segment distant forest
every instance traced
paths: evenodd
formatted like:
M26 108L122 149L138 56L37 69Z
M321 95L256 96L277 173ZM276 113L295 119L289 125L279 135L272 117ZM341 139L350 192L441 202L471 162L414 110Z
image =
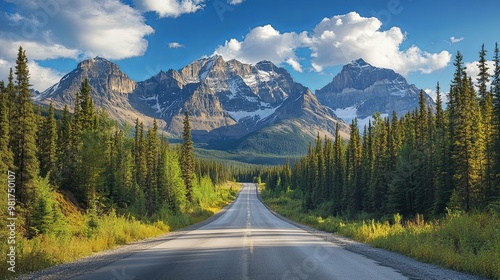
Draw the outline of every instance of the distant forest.
M280 167L275 167L253 174L266 182L266 189L277 195L293 190L296 196L302 198L303 210L319 210L326 215L343 215L352 218L364 213L378 217L386 217L398 213L406 217L415 217L418 213L431 217L438 217L445 213L479 211L490 209L500 210L500 65L498 43L494 50L494 74L490 76L486 58L487 52L483 46L479 54L477 83L473 83L472 78L466 74L462 54L457 52L454 62L455 70L448 96L448 104L444 110L439 82L437 86L437 107L426 107L423 90L420 95L420 107L404 116L398 117L395 113L390 117L383 118L377 113L361 133L356 120L352 120L350 141L341 140L337 128L337 136L334 140L317 138L315 145L310 145L306 156Z

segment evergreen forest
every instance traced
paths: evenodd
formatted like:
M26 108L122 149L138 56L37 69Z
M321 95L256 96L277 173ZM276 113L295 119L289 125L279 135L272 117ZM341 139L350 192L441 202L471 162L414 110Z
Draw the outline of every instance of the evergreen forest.
M283 166L270 168L258 174L266 184L266 191L276 194L294 191L296 196L301 198L303 211L321 209L321 213L354 218L361 214L380 218L398 213L404 217L414 217L419 214L428 217L439 217L446 213L494 210L500 210L500 66L498 44L494 51L494 75L490 76L486 58L487 52L483 45L479 57L477 83L466 74L462 55L458 51L454 61L455 71L447 97L448 103L444 110L442 93L438 82L436 89L437 95L436 108L426 106L423 90L419 95L420 107L400 118L395 113L390 117L382 118L379 114L375 114L372 121L360 131L356 119L352 121L349 142L341 139L338 132L335 140L318 138L314 144L310 144L307 155Z

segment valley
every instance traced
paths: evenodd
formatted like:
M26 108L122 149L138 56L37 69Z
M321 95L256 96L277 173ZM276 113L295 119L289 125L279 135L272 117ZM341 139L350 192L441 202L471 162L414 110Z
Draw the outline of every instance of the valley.
M263 61L253 65L242 63L236 60L225 61L222 57L217 55L198 60L178 70L161 71L145 81L135 82L119 69L117 65L99 56L79 63L76 69L66 75L57 83L33 97L36 103L46 106L51 102L56 109L62 110L66 106L72 108L76 91L84 78L88 76L91 89L91 95L96 107L104 109L110 117L119 123L133 125L137 118L148 127L156 119L161 131L174 142L182 130L182 118L185 111L190 112L193 138L203 154L222 161L227 159L256 164L283 163L288 158L298 157L307 153L307 145L318 136L332 138L339 123L341 138L348 139L350 121L355 117L360 119L360 127L368 121L375 112L381 112L383 116L389 116L393 111L402 116L418 107L418 89L413 85L409 85L403 77L391 70L373 67L361 59L346 65L330 84L312 94L311 90L296 82L286 70L268 61ZM428 105L434 106L434 101L427 96Z

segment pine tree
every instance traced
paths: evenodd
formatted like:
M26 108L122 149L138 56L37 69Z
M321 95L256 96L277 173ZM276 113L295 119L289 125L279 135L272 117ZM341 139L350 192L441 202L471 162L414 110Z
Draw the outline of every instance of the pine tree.
M482 125L479 107L474 89L469 78L465 73L460 87L453 87L457 97L455 111L455 118L450 120L450 126L454 126L454 133L451 137L452 143L452 157L454 164L454 173L453 177L455 186L455 190L460 198L463 210L470 211L473 207L477 207L480 199L481 165L481 150L483 146L481 133L482 129Z
M184 209L186 202L186 190L182 176L181 167L180 169L178 154L176 151L172 151L168 149L168 144L164 144L160 153L161 159L159 162L159 190L160 196L167 204L171 211L176 213Z
M50 178L51 183L55 183L56 176L57 171L56 167L57 155L56 156L57 131L56 122L54 116L54 109L52 103L50 103L49 108L48 115L42 124L39 139L40 144L39 149L40 175L45 178L50 171Z
M9 125L9 111L7 106L8 102L8 97L6 89L4 85L3 81L1 81L0 86L0 172L5 175L9 169L13 167L13 156L11 151L9 148L9 136L10 132Z
M158 169L159 151L158 127L155 118L153 128L148 130L147 137L147 157L146 161L147 163L146 167L147 173L146 172L145 192L147 201L147 205L148 213L152 215L157 205L157 181L158 177L157 173Z
M337 215L341 213L342 207L342 196L344 187L345 177L344 179L345 167L345 159L343 147L343 141L340 135L340 130L339 125L337 122L334 142L333 161L334 161L333 166L334 170L333 179L333 188L332 192L333 200L333 213Z
M436 135L435 141L436 153L436 161L434 175L436 179L436 184L435 199L433 209L433 215L443 214L453 191L453 183L451 178L450 167L451 156L450 153L450 143L448 140L448 128L447 119L443 110L442 101L439 82L436 88L436 115L435 119Z
M62 118L59 126L57 140L57 167L59 172L58 177L59 182L58 186L66 187L66 184L71 176L70 172L70 168L71 140L70 142L72 132L71 131L71 119L68 107L69 106L65 105L63 112Z
M344 190L344 199L346 206L348 215L352 217L361 211L362 207L362 200L361 171L361 161L362 153L361 138L359 132L357 119L354 119L351 125L351 129L350 140L348 146L347 154L346 181L346 187Z
M16 87L14 81L13 71L11 67L9 71L8 81L7 85L5 89L6 95L6 105L8 112L8 117L9 121L14 119L14 114L15 112L14 107L16 103L16 95L17 97L16 91ZM12 137L12 128L10 125L10 134Z
M482 120L484 140L484 150L485 156L483 165L483 175L482 184L487 191L491 196L491 192L494 182L494 146L495 128L493 124L494 113L493 112L493 92L487 89L487 85L490 81L490 77L488 70L486 55L487 51L485 49L483 43L479 56L480 56L478 64L479 72L477 78L477 86L479 93L480 100L479 102L482 116Z
M374 118L373 135L370 136L373 138L373 169L372 174L368 180L369 184L369 191L367 195L365 204L369 207L367 210L380 213L384 211L388 182L388 173L391 171L386 169L388 160L388 154L387 149L388 145L387 141L389 133L388 131L389 121L381 119L380 113L375 113Z
M82 82L79 96L80 100L80 104L81 114L78 115L80 125L82 130L91 130L96 128L96 116L93 101L91 95L91 88L87 78Z
M493 156L494 160L493 177L494 181L493 183L493 187L490 191L489 197L500 199L500 59L498 43L495 44L494 57L493 61L495 65L494 72L492 79L493 103L493 118L492 122L495 133L492 140L493 144Z
M24 50L20 47L18 52L18 56L16 62L16 92L15 101L12 105L11 146L13 153L14 164L17 172L16 184L19 191L19 200L23 203L27 204L32 203L34 187L34 180L38 174L39 164L36 156L37 152L36 141L37 128L35 115L33 109L33 105L31 100L29 78L28 61Z
M484 108L486 99L489 92L487 88L487 85L489 81L490 76L488 72L489 68L487 64L487 60L486 57L487 51L485 50L484 43L481 50L479 54L480 57L477 65L479 69L477 80L478 85L477 85L479 93L480 99L480 105L483 109Z
M193 189L194 167L194 150L192 138L188 111L185 112L183 135L183 141L181 146L180 161L181 168L182 172L182 176L186 187L186 197L189 202L193 202Z
M135 174L135 181L138 186L144 186L146 179L146 142L144 132L144 127L142 121L141 123L137 118L135 127L134 150Z
M364 211L373 211L372 207L373 204L370 187L374 169L373 161L374 155L373 151L372 130L371 120L369 120L368 127L365 125L363 129L362 152L362 164L361 162L362 173L361 184L363 188L362 191L365 197L362 207Z

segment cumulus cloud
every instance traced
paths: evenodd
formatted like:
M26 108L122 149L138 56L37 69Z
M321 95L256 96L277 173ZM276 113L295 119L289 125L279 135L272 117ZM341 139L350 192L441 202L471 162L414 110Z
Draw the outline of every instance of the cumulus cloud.
M168 47L171 48L182 48L186 47L182 44L177 42L172 42L168 44Z
M425 93L429 95L436 103L437 100L437 93L435 89L424 89ZM444 108L445 108L448 102L448 92L440 92L442 103Z
M214 53L221 55L227 59L237 59L245 63L256 63L263 60L269 60L276 64L284 62L289 64L296 70L302 70L297 58L295 51L298 47L303 46L307 38L307 33L298 34L293 32L289 33L281 33L275 29L270 25L266 25L255 28L248 33L241 42L236 39L232 39L217 47Z
M306 31L299 34L294 32L288 33L281 33L270 25L257 27L250 31L242 41L232 39L217 47L215 53L222 55L227 58L234 58L249 63L254 63L267 58L275 63L288 63L295 69L302 69L295 54L298 48L309 48L311 52L311 66L315 71L320 72L326 67L345 64L361 57L373 65L392 69L404 75L413 72L429 73L447 66L451 59L451 54L445 50L439 53L431 53L421 50L418 46L414 45L405 50L401 49L401 45L406 38L406 34L402 32L400 28L394 27L385 31L380 30L382 22L374 17L369 18L363 17L354 11L345 15L341 15L323 19L313 30L309 35Z
M457 38L453 36L451 37L450 38L450 42L453 44L460 42L464 40L464 37L459 37Z
M477 83L477 77L480 71L479 68L478 63L480 62L476 61L472 61L474 62L470 62L464 63L465 68L466 67L465 71L468 76L472 78L473 83ZM488 72L490 76L494 74L495 65L494 61L487 61L486 64L488 68ZM492 85L488 82L488 86Z
M228 0L228 3L232 5L236 5L240 4L244 2L244 0Z
M10 42L22 43L30 54L37 52L36 48L42 48L40 57L29 55L38 59L50 59L60 57L66 57L75 58L80 53L88 57L99 55L111 59L120 59L142 55L147 48L148 44L144 37L155 31L145 23L145 19L139 12L117 0L55 1L24 1L15 1L18 12L14 14L6 14L0 17L0 23L6 26L1 38ZM7 57L6 51L12 53L11 49L3 48L0 52L0 57ZM30 44L33 50L28 50Z
M146 36L154 33L154 29L145 23L145 19L140 12L118 0L50 1L8 0L16 5L16 13L12 14L6 13L0 15L0 24L2 28L0 35L0 59L7 61L14 61L17 54L17 50L20 45L26 50L28 58L32 61L62 58L82 59L98 55L110 59L121 59L143 55L148 47ZM32 82L37 89L42 88L45 83L36 81L36 77L49 80L58 73L54 70L35 66L39 64L33 64L32 75ZM3 74L0 79L6 79Z
M30 83L33 84L33 88L42 91L55 84L62 78L63 74L53 69L40 66L39 64L34 61L29 61L28 66L30 73ZM15 72L15 61L9 61L0 59L0 80L7 82L7 78L9 73L11 67Z
M183 14L195 13L195 12L204 8L204 0L141 0L134 0L135 5L144 12L152 11L157 13L161 17L178 17Z
M374 17L369 18L363 17L355 12L341 15L323 19L314 29L311 38L310 46L313 59L312 64L315 71L321 71L325 67L347 63L359 57L376 66L390 68L404 75L413 72L429 73L447 66L451 59L451 54L446 51L438 53L428 53L414 45L406 50L401 50L401 45L406 38L406 34L397 27L393 27L385 31L381 31L382 22Z

